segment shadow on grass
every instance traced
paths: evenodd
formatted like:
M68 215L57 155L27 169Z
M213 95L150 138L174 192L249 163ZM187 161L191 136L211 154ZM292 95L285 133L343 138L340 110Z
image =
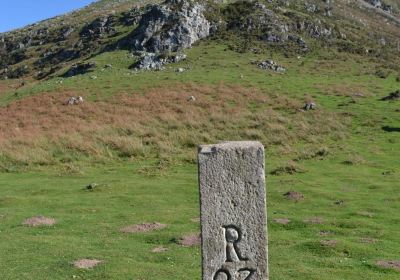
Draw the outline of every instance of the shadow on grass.
M400 127L393 127L387 126L383 126L382 129L387 132L400 132Z

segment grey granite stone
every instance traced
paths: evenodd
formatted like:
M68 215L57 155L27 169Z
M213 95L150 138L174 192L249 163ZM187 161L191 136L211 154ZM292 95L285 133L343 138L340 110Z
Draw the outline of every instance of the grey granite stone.
M198 154L201 210L202 244L202 266L203 280L268 280L268 258L266 212L266 202L264 156L264 148L260 142L226 142L221 144L200 146Z

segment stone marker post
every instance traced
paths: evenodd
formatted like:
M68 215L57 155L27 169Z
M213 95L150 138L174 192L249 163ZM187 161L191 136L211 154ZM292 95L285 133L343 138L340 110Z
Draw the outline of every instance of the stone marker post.
M201 213L202 243L202 280L268 280L268 257L266 215L266 199L264 161L264 148L260 142L228 142L220 144L200 146L198 154Z

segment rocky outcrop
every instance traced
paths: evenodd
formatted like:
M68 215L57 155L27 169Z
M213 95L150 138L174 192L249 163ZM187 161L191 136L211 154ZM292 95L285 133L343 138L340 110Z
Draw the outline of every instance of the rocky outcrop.
M272 60L265 60L267 61L263 61L255 62L255 65L256 63L258 67L264 70L270 70L281 74L286 72L286 70L285 68L274 61Z
M124 44L136 51L145 51L155 53L159 53L169 51L174 52L191 47L193 43L208 36L210 31L210 24L204 15L205 8L202 4L185 0L168 0L163 4L149 6L147 11L143 14L138 27L124 40Z
M80 31L80 36L86 40L91 40L101 38L112 34L115 32L115 28L113 26L116 20L114 16L104 16L106 17L101 17L96 19L92 22L89 24L85 25L81 32Z
M157 70L159 71L164 70L164 65L171 63L176 63L178 62L186 59L186 55L184 54L179 54L166 56L162 54L148 53L142 53L140 59L131 67L135 70Z

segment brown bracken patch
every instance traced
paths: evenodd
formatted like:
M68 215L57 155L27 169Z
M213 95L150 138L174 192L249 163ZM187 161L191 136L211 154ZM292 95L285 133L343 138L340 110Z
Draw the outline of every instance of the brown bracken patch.
M151 252L155 253L159 253L168 251L168 249L162 246L158 246L160 247L156 247L151 250Z
M28 226L34 227L43 226L50 226L56 224L56 220L55 219L42 216L35 216L37 217L32 217L28 219L23 222L23 225Z
M290 219L286 218L278 218L274 219L274 223L275 221L276 223L286 225L290 223L291 222Z
M400 271L400 261L398 260L388 260L390 261L384 260L378 260L376 263L376 265L383 268L387 268L394 269Z
M295 201L299 201L303 199L304 199L304 195L302 193L294 191L290 191L284 194L284 195L287 199Z
M339 115L320 110L307 114L297 113L297 108L303 104L297 100L283 95L276 96L254 88L221 85L211 86L203 85L178 84L168 87L157 87L148 89L144 92L133 92L117 94L108 99L91 100L85 96L85 91L61 91L57 93L45 93L25 97L0 107L0 151L10 162L15 161L22 164L54 164L54 149L81 153L87 156L102 158L111 156L110 151L121 157L137 157L150 155L153 151L162 158L171 156L171 152L184 154L187 159L195 159L190 148L204 142L223 138L248 139L257 139L266 144L285 143L281 148L286 151L297 138L305 141L316 142L323 137L335 135L339 138L345 137L347 119ZM70 96L83 96L85 102L72 106L64 106ZM196 96L196 102L187 102L187 95ZM253 112L253 104L257 104L257 112ZM233 114L238 121L230 121ZM286 115L282 110L294 113ZM288 130L288 125L294 129Z
M75 261L73 264L75 268L83 269L87 269L92 268L98 265L103 262L103 261L95 259L82 259Z
M186 247L196 246L201 244L201 235L196 233L192 234L186 235L180 238L178 242L181 246Z
M121 228L121 232L128 233L147 232L164 229L165 227L166 229L167 225L155 222L156 223L147 223L131 225Z
M321 240L320 243L322 246L327 247L334 247L336 246L338 242L335 240Z
M317 217L311 217L304 219L303 222L309 224L323 224L324 222L323 218Z

